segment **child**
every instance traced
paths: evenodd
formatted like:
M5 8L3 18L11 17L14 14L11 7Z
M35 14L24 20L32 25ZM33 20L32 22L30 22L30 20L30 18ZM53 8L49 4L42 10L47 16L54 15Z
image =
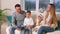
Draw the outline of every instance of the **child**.
M37 24L35 25L40 25L41 20L42 22L42 17L40 16L38 16L37 20Z
M43 19L43 16L42 15L38 15L37 19L36 20L36 27L34 27L33 31L37 32L37 31L40 26Z
M24 20L25 32L25 34L26 34L27 31L27 34L32 34L32 27L34 24L33 19L31 17L31 13L32 12L28 11L26 13L26 18Z

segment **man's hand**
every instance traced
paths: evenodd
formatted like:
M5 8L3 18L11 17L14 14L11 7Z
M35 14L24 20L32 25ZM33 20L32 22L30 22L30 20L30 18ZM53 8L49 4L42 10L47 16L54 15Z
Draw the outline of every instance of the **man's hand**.
M14 25L14 26L16 29L20 29L20 26L18 26Z
M20 27L21 26L16 26L16 30L17 28L19 31Z

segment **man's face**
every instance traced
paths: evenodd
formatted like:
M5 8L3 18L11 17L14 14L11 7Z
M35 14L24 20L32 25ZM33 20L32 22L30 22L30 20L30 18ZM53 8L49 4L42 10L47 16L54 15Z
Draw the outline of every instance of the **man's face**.
M16 11L20 13L21 11L21 7L16 7L16 9L15 7Z

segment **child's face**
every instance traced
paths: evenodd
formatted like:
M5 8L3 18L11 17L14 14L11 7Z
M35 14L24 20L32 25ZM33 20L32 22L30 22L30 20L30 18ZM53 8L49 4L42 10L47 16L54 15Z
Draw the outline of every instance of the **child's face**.
M32 15L30 13L26 13L26 17L28 18Z
M41 21L42 19L42 17L40 16L38 16L38 20Z

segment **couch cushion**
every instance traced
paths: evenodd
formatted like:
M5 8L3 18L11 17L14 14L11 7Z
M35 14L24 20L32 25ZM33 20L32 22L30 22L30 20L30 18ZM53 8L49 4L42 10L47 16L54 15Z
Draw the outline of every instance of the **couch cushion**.
M58 26L56 30L60 30L60 20L58 20Z
M10 26L11 24L12 26L12 16L7 16L7 18Z

